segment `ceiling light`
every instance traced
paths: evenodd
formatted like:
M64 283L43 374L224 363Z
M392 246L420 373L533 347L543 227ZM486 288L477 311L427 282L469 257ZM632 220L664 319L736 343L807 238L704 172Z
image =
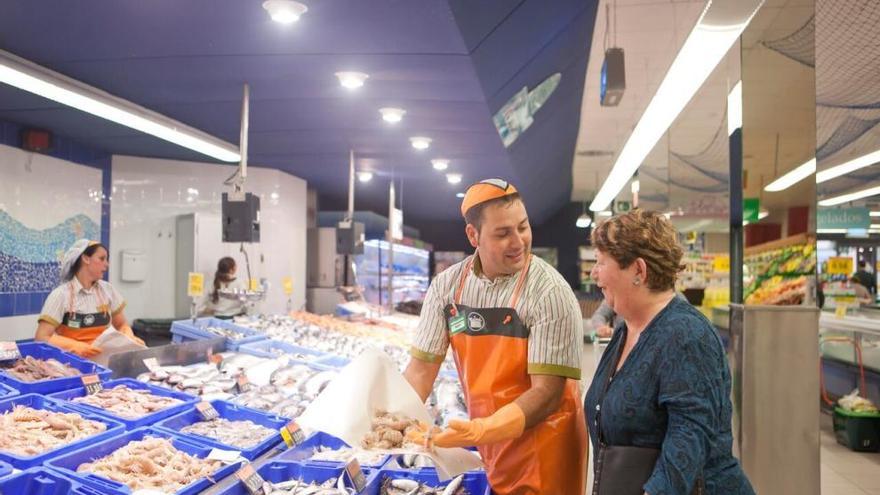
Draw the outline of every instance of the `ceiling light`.
M583 213L577 218L576 223L576 227L581 228L587 228L591 225L592 221L591 217L587 213Z
M822 234L845 234L847 233L847 229L839 229L830 228L826 229L817 229L817 233Z
M424 150L430 147L432 141L429 137L417 136L415 137L411 137L410 140L413 148L420 150Z
M638 194L640 190L640 182L638 178L634 178L631 184L631 193L634 194Z
M880 186L876 186L871 188L870 188L822 200L817 203L821 206L832 206L868 197L880 194Z
M785 174L766 186L765 186L764 190L770 192L776 192L784 190L790 187L813 174L816 170L816 159L813 158Z
M763 4L763 0L716 0L708 3L696 24L673 61L667 73L617 158L613 168L590 207L594 212L607 208L633 175L645 158L726 54L738 39L756 11Z
M67 77L4 51L0 50L0 82L4 83L122 125L151 135L222 161L236 162L241 159L238 147L221 140L204 132L83 83Z
M462 180L462 175L457 173L448 173L450 174L446 174L447 181L451 184L457 184L461 182Z
M362 72L350 71L342 71L334 73L342 86L350 90L354 90L363 86L365 81L370 76L367 74Z
M870 213L869 211L869 216L872 217L880 217L880 211L871 211Z
M400 108L389 107L379 108L379 112L381 113L383 120L389 123L397 123L401 121L403 117L406 113L406 111Z
M432 159L431 161L432 165L435 170L442 171L447 169L449 165L449 160L445 159Z
M728 118L728 134L731 135L738 129L742 128L742 86L741 81L738 81L728 95L727 120Z
M761 220L769 216L769 211L765 210L760 210L758 214L758 220Z
M365 183L370 181L373 177L373 173L367 171L357 172L358 179L360 182Z
M609 217L613 216L613 213L609 210L598 211L597 215L603 217Z
M307 12L308 7L302 3L292 0L267 0L262 3L264 9L268 12L272 20L284 24L290 24L298 21L302 15Z
M456 197L461 199L465 197L465 193L461 192L457 192L459 193L456 193Z
M880 150L875 151L846 162L840 165L835 166L822 171L816 174L816 182L821 183L851 172L874 164L880 161Z

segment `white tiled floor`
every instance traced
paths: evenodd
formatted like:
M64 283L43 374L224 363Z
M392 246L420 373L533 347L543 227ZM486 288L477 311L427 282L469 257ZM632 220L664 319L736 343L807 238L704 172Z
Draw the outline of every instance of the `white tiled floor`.
M880 453L867 454L854 452L836 442L832 429L831 418L823 414L821 420L821 495L880 495ZM592 344L585 344L582 359L583 390L585 392L595 371L599 355ZM587 493L591 493L588 487Z

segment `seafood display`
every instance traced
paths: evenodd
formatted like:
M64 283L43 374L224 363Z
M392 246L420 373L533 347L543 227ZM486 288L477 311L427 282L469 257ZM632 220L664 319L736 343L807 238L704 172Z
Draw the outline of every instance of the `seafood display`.
M8 452L23 456L34 456L73 442L106 431L106 424L86 419L75 413L62 413L36 409L20 405L16 405L13 409L0 416L0 451Z
M173 406L182 402L175 398L153 395L148 390L132 389L125 385L119 385L112 388L102 390L94 394L75 398L71 402L83 403L106 410L120 417L128 419L136 419L160 410Z
M357 459L360 465L373 466L381 464L387 455L383 452L369 451L357 448L351 448L345 447L338 449L334 449L322 446L315 449L310 460L323 461L347 462L353 457Z
M468 495L468 493L462 486L463 476L458 476L452 480L449 484L439 487L433 487L427 484L420 483L417 481L403 478L399 479L384 478L380 491L380 495Z
M268 438L278 435L278 431L254 423L248 420L237 420L233 421L222 418L216 418L208 421L201 421L185 427L180 430L181 433L192 434L207 437L215 441L242 449L249 449L258 445Z
M226 328L218 326L206 326L200 328L213 334L221 337L225 337L232 340L238 340L243 339L251 335L245 333L238 330Z
M43 380L81 375L80 371L55 359L51 358L46 360L35 358L31 356L26 356L15 361L3 369L3 371L18 380L25 382L34 382Z
M77 468L77 472L92 473L127 485L131 490L150 489L172 494L195 481L209 477L222 466L220 461L201 459L190 455L175 448L169 439L149 437L139 441L133 441L109 455L91 462L82 464Z
M267 495L291 495L295 494L302 495L351 495L355 493L354 489L345 486L344 475L337 478L332 478L322 483L307 483L301 480L291 480L277 483L265 482L262 487L262 492Z
M418 428L418 421L401 414L378 411L374 415L371 424L371 431L365 435L361 442L361 446L366 449L393 449L402 447L407 433L412 429Z
M469 420L466 403L460 381L457 377L441 376L436 380L434 389L427 402L429 410L436 419L437 424L445 427L451 419Z
M292 418L298 417L337 375L337 371L320 371L299 363L293 363L277 369L270 375L270 383L261 387L252 389L229 400L237 404L266 411L281 416Z

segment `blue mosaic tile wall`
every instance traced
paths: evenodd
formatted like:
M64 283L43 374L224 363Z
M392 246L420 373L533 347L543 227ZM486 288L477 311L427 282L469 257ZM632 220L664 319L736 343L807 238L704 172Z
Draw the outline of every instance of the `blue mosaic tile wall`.
M84 236L92 238L100 236L101 242L109 247L110 227L110 201L112 182L110 155L78 144L72 140L53 135L53 149L49 156L102 170L103 195L100 225L96 225L92 220L84 216L72 217L59 227L38 232L26 228L0 210L0 231L16 233L7 237L0 235L0 317L27 315L39 313L46 298L53 287L57 284L59 267L57 262L46 262L45 253L65 249L71 244L69 223L78 222L77 226ZM20 148L21 126L0 121L0 144ZM9 263L9 256L14 256L16 263Z

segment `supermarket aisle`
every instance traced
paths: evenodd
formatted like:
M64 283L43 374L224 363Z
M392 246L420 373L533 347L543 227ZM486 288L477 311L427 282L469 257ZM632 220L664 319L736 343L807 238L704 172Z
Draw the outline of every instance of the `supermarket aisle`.
M823 414L821 418L821 495L880 495L880 453L874 454L856 453L837 443L834 437L830 416ZM583 393L588 388L598 362L599 355L592 344L584 344L582 359ZM589 482L592 483L591 468L592 457L588 466ZM591 493L588 487L587 493Z

